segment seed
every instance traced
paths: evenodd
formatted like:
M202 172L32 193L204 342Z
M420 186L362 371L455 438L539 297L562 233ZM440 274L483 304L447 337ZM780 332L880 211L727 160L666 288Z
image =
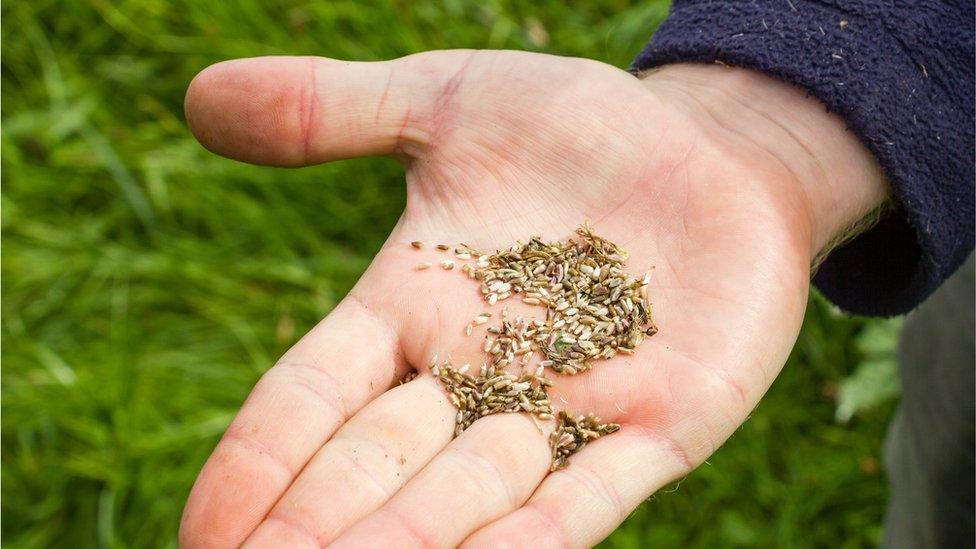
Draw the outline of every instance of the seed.
M426 262L425 263L421 263L415 266L415 269L419 271L420 270L424 270L430 268L432 265L432 263Z
M413 241L410 243L413 248L420 249L423 247L423 243L420 241Z
M450 270L454 268L454 262L450 260L445 260L440 263L441 267L446 270Z
M407 383L418 377L419 373L415 370L410 372L404 377L404 378L400 380L399 384L402 385Z
M603 424L592 414L573 416L560 412L555 418L548 396L548 389L554 382L545 375L547 370L566 375L573 375L590 370L596 361L612 358L618 353L632 354L643 338L656 333L646 293L649 276L637 281L623 271L627 254L613 243L596 235L585 224L576 231L577 238L568 241L546 243L536 236L491 254L479 252L464 244L454 250L457 260L465 261L477 257L475 264L463 263L459 269L468 277L478 281L483 298L491 306L518 293L524 304L545 307L545 319L509 318L505 307L499 323L486 328L490 335L481 342L487 360L476 373L467 374L469 367L454 368L448 363L432 366L432 372L457 403L458 413L455 434L460 434L479 418L498 413L528 412L543 420L557 419L557 428L551 436L553 470L565 466L570 456L590 441L620 429L617 424ZM518 376L506 373L506 368L513 363L527 367L537 352L542 356L537 366ZM465 333L470 335L474 326L488 324L491 313L481 313L465 326ZM447 260L439 264L446 269L452 269L455 262ZM438 244L437 249L447 251L447 246Z
M450 249L450 246L443 244L438 244L437 246L436 244L436 249L443 251L446 251Z
M575 417L561 410L557 416L557 428L550 436L549 440L553 458L551 468L552 472L568 464L568 457L585 446L588 442L617 431L621 427L617 424L602 424L599 419L592 414Z

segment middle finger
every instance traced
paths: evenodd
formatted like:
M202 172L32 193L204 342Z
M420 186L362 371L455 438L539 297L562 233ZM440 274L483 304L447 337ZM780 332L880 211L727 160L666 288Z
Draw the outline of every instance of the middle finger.
M247 547L277 546L281 539L305 538L312 545L321 546L329 543L345 529L383 504L452 439L454 428L454 409L435 379L429 376L421 377L389 391L355 415L321 448L266 518L247 541Z
M382 546L387 547L435 546L456 546L471 532L522 505L548 472L551 457L546 435L532 418L524 414L509 413L492 415L478 420L457 438L384 506L352 527L334 542L336 547Z

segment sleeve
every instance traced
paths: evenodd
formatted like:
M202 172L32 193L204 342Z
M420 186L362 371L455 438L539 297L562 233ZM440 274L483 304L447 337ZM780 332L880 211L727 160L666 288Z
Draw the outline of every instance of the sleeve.
M881 162L897 203L896 209L873 228L833 252L814 276L814 284L833 302L850 313L885 316L905 313L917 306L963 263L974 247L974 9L971 0L959 2L866 0L675 0L668 18L634 62L631 70L642 70L674 62L717 62L758 70L807 90L841 118Z

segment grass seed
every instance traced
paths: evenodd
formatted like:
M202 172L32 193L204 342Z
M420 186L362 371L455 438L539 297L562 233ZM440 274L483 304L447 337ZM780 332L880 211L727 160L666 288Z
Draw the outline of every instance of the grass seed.
M618 424L602 422L592 414L573 416L564 410L554 414L547 390L554 385L546 371L572 376L592 369L595 361L611 359L619 353L631 355L645 338L657 332L646 295L650 272L635 280L623 270L628 256L622 248L595 234L584 223L568 241L544 242L536 236L493 253L482 253L465 244L453 250L458 261L474 261L462 264L461 272L479 283L481 296L491 306L518 293L523 304L544 308L544 319L509 318L507 307L502 310L499 323L489 327L481 348L487 359L475 376L468 373L468 364L456 369L450 362L432 363L430 372L446 389L452 403L457 408L455 434L460 434L479 418L498 413L526 412L545 422L555 420L557 425L549 440L552 452L551 471L566 466L570 456L595 439L620 430ZM481 313L465 326L465 335L471 335L473 327L488 323L492 313ZM533 373L513 374L507 369L513 365L530 368ZM446 260L439 264L446 270L454 269L454 261ZM541 358L535 367L528 366L534 357ZM445 251L451 248L440 243L436 248Z

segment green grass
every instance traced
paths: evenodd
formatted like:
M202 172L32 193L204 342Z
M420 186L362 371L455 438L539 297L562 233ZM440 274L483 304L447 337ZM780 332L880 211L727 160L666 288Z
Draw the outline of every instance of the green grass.
M246 166L208 154L187 133L181 115L182 92L196 71L220 59L267 54L316 54L363 60L388 58L434 48L514 48L584 56L625 67L667 12L665 1L598 0L567 7L554 0L407 2L122 1L60 2L4 2L2 49L2 279L2 537L7 547L172 546L184 500L200 466L254 382L284 349L334 306L355 281L394 224L404 204L402 173L391 160L360 160L294 171ZM702 469L648 501L606 543L608 547L865 546L878 540L886 492L879 452L891 402L860 412L849 426L834 422L836 386L865 358L854 343L866 321L841 318L815 299L791 362L752 417Z

